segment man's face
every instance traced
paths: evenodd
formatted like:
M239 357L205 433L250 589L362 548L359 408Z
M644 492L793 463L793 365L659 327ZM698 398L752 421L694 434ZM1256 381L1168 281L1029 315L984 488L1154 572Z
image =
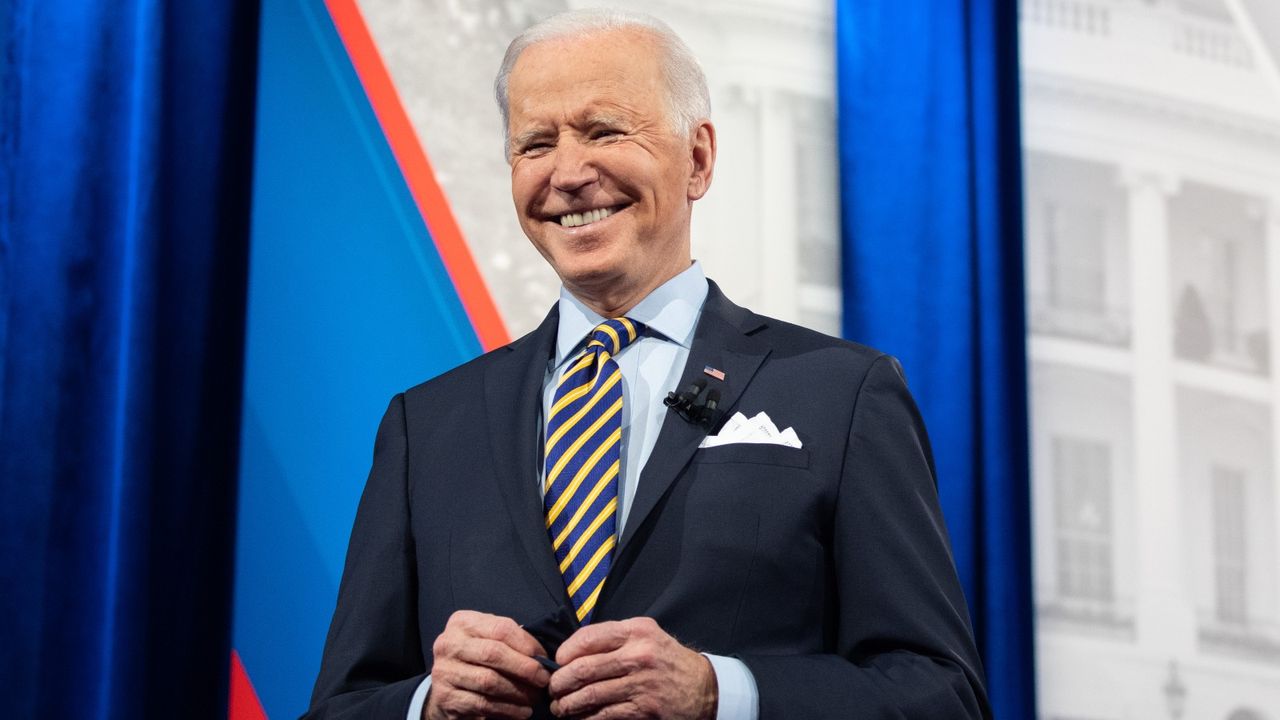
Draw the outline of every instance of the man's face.
M523 230L571 291L585 300L612 296L617 302L601 300L608 309L625 309L690 264L689 223L691 204L706 192L714 159L714 132L709 123L701 124L692 135L671 127L656 42L644 32L624 30L535 44L522 52L508 80L510 156L513 201Z

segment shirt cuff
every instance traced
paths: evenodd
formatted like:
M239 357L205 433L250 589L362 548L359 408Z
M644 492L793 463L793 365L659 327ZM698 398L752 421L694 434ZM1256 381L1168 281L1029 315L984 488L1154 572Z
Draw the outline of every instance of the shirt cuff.
M407 715L406 720L421 720L423 711L428 693L431 686L431 676L427 675L417 689L412 698Z
M718 700L716 720L757 720L759 713L759 700L758 689L752 674L743 662L734 658L702 653L711 663L716 679L718 690Z

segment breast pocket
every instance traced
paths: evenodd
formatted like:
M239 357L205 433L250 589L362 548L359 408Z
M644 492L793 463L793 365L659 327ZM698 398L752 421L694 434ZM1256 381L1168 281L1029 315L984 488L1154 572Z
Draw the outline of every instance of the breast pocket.
M778 445L743 443L699 449L693 456L689 469L692 483L689 492L690 505L706 512L714 512L714 508L728 503L747 504L764 517L787 511L790 507L808 505L819 488L818 478L812 475L809 450Z
M691 463L686 515L690 534L704 551L711 573L727 587L731 584L741 601L736 617L813 617L821 600L821 587L824 580L824 539L833 501L832 482L819 475L810 449L761 444L736 444L697 450ZM752 630L735 620L730 635L743 640L743 633L764 637L785 622L751 623Z
M741 463L763 465L774 465L804 469L809 467L809 451L803 448L794 448L780 445L753 443L737 443L700 449L694 453L692 461L696 463L708 464L719 463Z

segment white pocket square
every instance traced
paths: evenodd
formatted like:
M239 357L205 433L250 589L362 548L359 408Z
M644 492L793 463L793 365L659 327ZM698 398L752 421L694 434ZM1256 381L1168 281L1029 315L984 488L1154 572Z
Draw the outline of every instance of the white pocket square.
M709 448L732 444L772 444L801 449L802 445L793 427L789 427L780 431L766 413L762 411L750 419L737 411L723 426L717 435L704 437L698 448Z

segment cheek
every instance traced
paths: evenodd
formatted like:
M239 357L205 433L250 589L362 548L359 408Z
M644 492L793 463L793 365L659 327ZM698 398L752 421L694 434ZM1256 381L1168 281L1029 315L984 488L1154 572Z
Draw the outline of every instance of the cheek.
M527 160L520 161L519 165L513 168L511 174L511 187L512 195L518 207L522 209L530 201L534 198L540 187L546 184L545 173L538 163Z
M529 184L525 173L513 172L511 178L511 195L518 209L522 209L529 195Z

